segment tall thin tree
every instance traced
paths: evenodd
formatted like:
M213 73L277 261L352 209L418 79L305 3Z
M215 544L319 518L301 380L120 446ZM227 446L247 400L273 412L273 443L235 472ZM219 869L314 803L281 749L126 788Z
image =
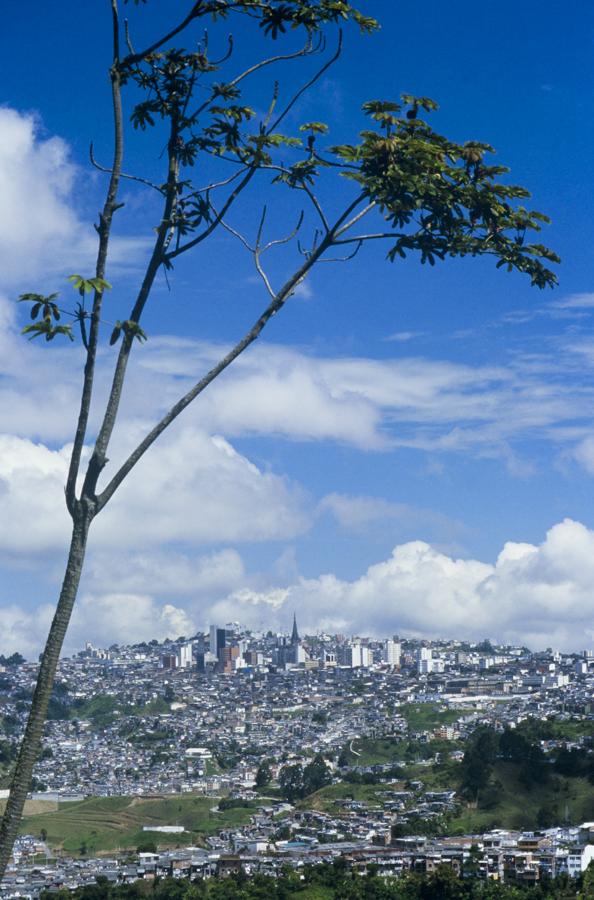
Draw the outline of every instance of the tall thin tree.
M526 273L534 286L543 287L556 281L547 263L557 261L556 255L539 243L529 243L527 234L539 230L546 217L517 203L530 195L525 189L497 181L508 169L488 164L489 145L479 142L455 143L434 131L427 120L436 103L424 97L403 96L399 101L370 101L362 109L369 122L355 143L330 146L324 122L303 122L292 136L280 128L295 120L299 99L317 83L342 52L341 25L353 24L370 33L378 24L343 0L190 0L187 14L140 50L134 48L128 22L121 23L117 0L106 0L112 18L113 54L110 73L113 120L113 159L108 169L98 164L91 148L91 162L108 176L106 198L97 223L98 249L93 277L70 276L79 297L72 325L64 324L58 294L27 293L19 299L31 303L31 322L23 331L50 341L61 335L74 339L76 330L86 351L78 417L66 486L66 504L72 520L71 542L61 591L50 629L0 831L0 879L8 864L38 754L58 661L79 586L91 524L147 450L170 425L227 367L255 342L271 318L281 310L317 263L352 259L367 242L386 242L390 261L419 253L421 262L432 265L446 257L492 255L498 266ZM233 347L168 410L115 472L107 478L108 450L116 424L129 360L136 342L147 338L140 324L158 272L171 270L178 258L196 251L219 229L226 229L251 254L267 298L259 316ZM103 314L109 249L114 216L120 207L119 192L124 179L134 179L159 195L161 206L150 257L126 317L106 332ZM160 184L123 170L125 123L122 95L125 87L132 89L131 125L141 132L155 128L165 130L164 176ZM211 52L219 22L237 18L239 35L243 38L249 28L258 28L266 40L289 39L288 30L303 33L304 45L257 59L241 71L234 71L234 41L230 37L218 60ZM290 234L267 240L267 206L260 207L251 238L228 219L245 198L252 210L258 202L262 179L294 196L296 225ZM244 92L264 70L298 60L305 62L321 60L293 93L284 98L277 81L271 81L266 111L260 116L244 101ZM96 435L88 432L100 341L106 339L117 349L111 386ZM291 243L299 256L280 287L275 286L263 259L277 246ZM214 37L197 39L197 26L205 19L213 23ZM191 178L197 162L211 177L198 187ZM337 176L342 180L324 191L330 201L324 204L317 186ZM326 53L326 30L336 28L336 50ZM175 43L186 36L197 49L188 52ZM92 450L83 473L83 450L91 443Z

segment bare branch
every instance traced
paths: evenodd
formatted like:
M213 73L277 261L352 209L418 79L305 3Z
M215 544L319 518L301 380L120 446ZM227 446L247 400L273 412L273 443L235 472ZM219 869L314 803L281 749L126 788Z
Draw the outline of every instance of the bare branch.
M396 239L400 237L404 237L405 235L395 232L383 232L381 233L372 233L354 236L349 238L333 240L332 245L335 246L364 242L369 240L390 239Z
M342 50L342 29L339 29L339 36L337 49L333 56L315 73L313 77L300 88L293 96L280 115L268 129L268 133L273 132L279 125L293 107L299 98L316 83L329 68L336 62L340 55Z
M229 82L230 86L235 86L247 77L257 71L274 63L291 60L310 55L319 52L319 45L314 47L310 38L305 45L300 50L293 53L274 56L266 59L254 64Z
M295 228L291 232L291 233L284 238L272 240L262 247L261 252L265 252L272 247L275 246L288 243L296 236L300 229L304 219L304 213L302 210Z
M254 64L231 80L228 84L233 87L252 74L268 66L276 63L304 57L319 52L320 43L313 48L310 39L300 50L292 53L273 56ZM212 93L208 100L204 101L196 110L194 114L196 117L205 110L213 100Z
M101 510L111 498L119 486L149 448L166 429L199 394L258 338L260 334L269 321L284 305L318 259L330 245L327 235L315 252L287 281L242 339L199 381L179 400L145 437L120 468L97 498L97 511Z
M228 38L228 48L225 54L217 60L213 60L212 63L215 66L219 67L231 57L234 48L234 44L233 35L229 33Z
M335 233L337 237L349 230L351 227L359 221L373 209L377 206L376 201L372 201L370 204L358 213L349 221L344 225Z
M253 254L256 252L256 249L250 245L246 238L237 230L221 219L220 224L223 228L239 240L248 251Z
M113 163L106 198L97 229L99 236L99 244L95 272L97 278L104 279L105 275L109 242L113 215L118 207L117 198L124 150L123 133L123 118L119 64L119 20L117 0L111 0L113 35L113 64L110 71L114 130L114 148ZM77 508L76 487L89 418L94 381L95 367L100 325L103 291L98 289L94 294L87 345L87 349L78 419L65 489L66 502L70 515L74 517Z
M205 193L227 185L231 183L239 177L249 167L245 167L240 169L231 176L218 182L214 182L197 189L192 193L198 194Z
M130 34L129 23L128 19L125 19L124 23L125 37L126 45L128 49L130 55L134 55L135 53L134 47L133 47Z
M352 259L357 255L363 244L364 239L358 240L355 248L353 252L348 255L343 257L323 258L319 260L319 263L327 263L344 262L348 261ZM334 246L334 243L331 245Z
M354 211L360 203L366 199L367 195L364 191L353 201L352 201L340 216L332 228L332 234L335 235L341 230L343 224Z
M222 218L242 191L249 183L257 170L257 166L251 166L247 168L245 176L226 200L220 212L202 233L185 244L166 254L165 258L168 262L205 240L215 229L219 225Z
M156 51L162 46L182 31L196 18L200 15L200 8L202 5L202 0L196 0L190 11L186 16L176 27L142 51L137 53L131 53L121 61L120 68L128 68L140 62L152 53Z
M302 182L301 188L306 193L315 209L327 233L330 228L327 219L319 202L316 196L306 183Z
M163 188L160 186L155 184L149 180L142 177L120 172L119 177L123 179L132 180L143 184L156 190L161 194L163 194ZM91 164L98 170L104 173L113 174L113 170L98 163L94 155L94 147L92 141L89 148L89 156Z

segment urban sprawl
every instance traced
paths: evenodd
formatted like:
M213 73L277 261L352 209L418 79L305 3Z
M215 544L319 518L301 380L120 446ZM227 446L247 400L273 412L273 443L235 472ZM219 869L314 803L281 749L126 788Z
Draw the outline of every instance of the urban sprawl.
M341 857L353 871L398 876L448 865L459 875L528 884L559 875L580 876L594 858L594 818L586 807L594 795L594 651L564 653L480 642L355 638L323 634L301 637L296 618L289 634L254 633L233 622L187 639L98 649L88 643L83 651L61 661L22 834L0 891L0 897L38 897L41 891L80 887L102 878L117 884L163 876L202 878L239 872L272 874ZM138 827L137 845L107 846L82 834L80 846L52 840L51 814L88 809L89 798L124 798ZM0 665L0 774L7 789L38 668L15 654ZM544 782L554 800L505 822L498 821L498 796L508 775L535 797ZM208 828L192 827L189 803L207 812ZM574 785L592 785L590 796L575 794ZM171 810L168 818L151 814L155 809ZM180 805L162 803L177 797Z

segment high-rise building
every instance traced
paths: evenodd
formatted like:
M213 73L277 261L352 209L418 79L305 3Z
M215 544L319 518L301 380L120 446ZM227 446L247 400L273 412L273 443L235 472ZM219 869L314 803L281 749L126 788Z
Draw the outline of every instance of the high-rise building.
M433 657L431 648L421 646L416 652L416 665L418 674L431 674L433 671Z
M221 649L225 647L227 642L227 628L222 628L216 625L210 625L210 652L218 658L220 653Z
M181 668L190 668L193 664L192 644L189 642L180 646L177 656L177 666Z
M360 641L355 640L348 645L345 652L345 664L353 668L363 667L366 668L371 664L371 653L368 647L362 645Z
M399 667L401 658L401 644L396 641L388 639L389 640L384 641L382 651L382 661L390 666Z

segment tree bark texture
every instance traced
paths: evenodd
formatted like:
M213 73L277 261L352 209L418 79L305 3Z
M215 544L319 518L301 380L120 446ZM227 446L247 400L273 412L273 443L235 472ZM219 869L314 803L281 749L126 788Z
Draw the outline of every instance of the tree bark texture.
M18 831L27 794L30 789L34 766L39 757L45 720L54 682L55 674L65 636L78 590L86 548L89 527L92 517L84 512L83 504L79 504L74 522L66 570L58 603L41 660L39 673L26 727L21 743L5 811L0 824L0 881L4 875Z

